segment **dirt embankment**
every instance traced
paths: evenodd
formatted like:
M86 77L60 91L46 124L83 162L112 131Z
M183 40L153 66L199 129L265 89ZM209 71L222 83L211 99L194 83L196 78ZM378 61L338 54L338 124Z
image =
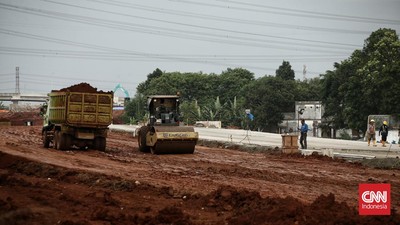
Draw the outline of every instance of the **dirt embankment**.
M359 164L352 164L315 157L308 158L275 154L253 153L226 149L197 146L194 155L154 155L138 152L136 140L129 134L116 132L109 133L106 152L88 150L58 151L41 147L40 127L2 127L0 131L0 224L400 224L398 212L400 203L400 182L398 170L381 170L364 167ZM392 216L357 216L358 183L392 183Z
M40 115L40 111L39 109L27 112L22 111L18 112L6 111L0 112L0 129L2 125L3 126L22 126L31 125L29 126L38 125L42 125L43 123L43 119Z

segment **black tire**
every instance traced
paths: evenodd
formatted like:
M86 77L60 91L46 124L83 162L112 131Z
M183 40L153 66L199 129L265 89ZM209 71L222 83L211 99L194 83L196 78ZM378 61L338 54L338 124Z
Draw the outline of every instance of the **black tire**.
M67 134L63 134L59 131L57 131L56 138L57 136L57 141L56 143L57 149L62 150L66 150L71 146L68 146L68 140L66 139L69 139Z
M60 137L59 136L59 131L54 131L54 133L53 144L55 149L59 149L59 141Z
M104 137L96 137L94 140L93 148L96 150L103 151L107 150L106 149L106 138Z
M42 135L43 147L45 148L49 148L50 144L50 141L48 137L47 136L47 132L45 129L43 132L42 130Z
M139 151L144 152L148 152L150 151L150 147L146 145L146 136L149 129L147 126L142 126L144 127L141 127L138 133L138 139Z
M71 135L67 134L63 134L63 137L65 141L65 146L64 146L65 148L63 149L70 149L72 145L72 139L73 137Z
M193 149L188 152L187 154L194 154L195 148L194 146Z
M103 153L106 149L106 138L105 137L101 137L101 139L100 137L101 143L99 147L99 151L103 151Z

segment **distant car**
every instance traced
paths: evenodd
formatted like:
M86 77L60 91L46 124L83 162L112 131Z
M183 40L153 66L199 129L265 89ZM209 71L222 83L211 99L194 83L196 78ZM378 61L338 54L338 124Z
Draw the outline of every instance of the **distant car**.
M193 125L196 127L204 127L206 126L202 123L197 123Z

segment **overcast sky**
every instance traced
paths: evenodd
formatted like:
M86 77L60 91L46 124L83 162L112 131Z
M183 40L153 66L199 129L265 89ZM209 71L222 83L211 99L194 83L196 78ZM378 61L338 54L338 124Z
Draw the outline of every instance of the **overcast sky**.
M264 0L147 0L143 1L111 0L0 0L0 93L15 91L15 68L19 66L20 76L20 92L25 93L47 93L53 89L58 89L82 82L87 82L102 90L112 90L119 83L133 96L138 84L146 80L148 74L157 68L167 72L198 72L219 74L228 68L241 67L254 73L257 78L266 75L275 75L275 71L284 61L289 61L296 74L296 79L303 79L303 70L306 66L306 78L312 78L333 69L333 64L348 58L353 51L362 48L365 40L374 31L380 28L390 28L400 32L400 0L332 0L328 1L314 0L282 0L278 1ZM115 94L124 97L122 90Z

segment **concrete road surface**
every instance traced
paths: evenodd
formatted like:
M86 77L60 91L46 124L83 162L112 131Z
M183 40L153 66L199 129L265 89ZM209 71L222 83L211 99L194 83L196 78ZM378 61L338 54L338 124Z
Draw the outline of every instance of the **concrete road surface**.
M356 141L313 137L312 137L308 136L307 140L308 142L308 150L301 150L305 154L310 154L314 151L320 152L328 154L333 154L334 156L347 158L371 158L375 157L379 158L392 157L400 157L400 149L399 144L387 144L387 147L381 147L381 143L377 143L377 147L368 146L366 141ZM198 131L200 139L222 141L243 144L252 144L273 147L282 147L282 138L281 134L269 133L253 131L229 129L195 127L195 131ZM131 132L135 135L135 131L139 126L121 125L110 125L110 130L121 130Z

